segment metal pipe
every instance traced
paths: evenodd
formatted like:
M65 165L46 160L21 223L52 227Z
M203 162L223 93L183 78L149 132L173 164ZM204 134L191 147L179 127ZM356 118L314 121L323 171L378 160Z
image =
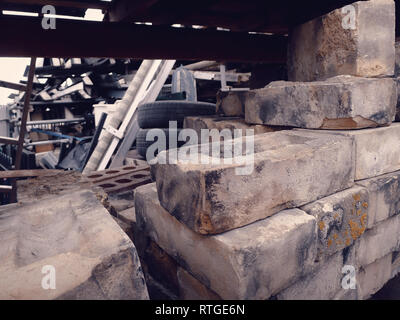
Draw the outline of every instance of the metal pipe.
M64 143L71 142L71 139L61 139L57 140L52 140L40 141L28 143L24 144L24 146L35 146L51 144L60 143Z
M183 67L189 70L199 70L210 67L214 66L218 66L219 63L215 61L202 61L198 62L186 65Z

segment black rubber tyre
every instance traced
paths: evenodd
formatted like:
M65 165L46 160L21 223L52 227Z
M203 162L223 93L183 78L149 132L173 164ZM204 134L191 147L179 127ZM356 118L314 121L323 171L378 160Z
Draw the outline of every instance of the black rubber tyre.
M146 154L147 150L153 143L157 142L157 138L153 141L146 141L146 137L148 132L153 129L140 129L137 135L136 140L136 148L138 152L142 157L146 158ZM163 129L158 129L164 131L166 140L166 149L168 150L170 146L169 145L169 130L173 130L177 133L176 134L178 138L181 129L171 129L165 128ZM177 147L181 147L186 142L178 141L177 143ZM145 160L149 161L152 159L147 159ZM164 150L160 150L158 151L162 151Z
M178 128L182 128L184 118L188 116L214 115L216 111L216 107L215 104L202 102L180 101L156 101L156 102L144 104L138 107L138 123L141 128L165 128L169 127L169 121L177 121Z

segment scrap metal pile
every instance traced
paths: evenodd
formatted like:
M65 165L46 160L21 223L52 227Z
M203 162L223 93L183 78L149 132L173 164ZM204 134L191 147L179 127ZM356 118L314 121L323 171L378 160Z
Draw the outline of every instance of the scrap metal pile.
M135 91L133 78L140 78L139 70L143 60L102 58L39 58L36 63L29 102L29 109L24 138L20 169L55 169L83 171L88 163L87 172L116 167L110 164L111 155L118 149L114 146L108 152L100 155L104 160L93 167L93 161L89 161L92 153L96 153L96 143L104 139L104 134L111 134L125 152L114 155L119 167L128 164L125 160L127 152L136 146L136 134L140 140L144 132L138 126L136 132L133 126L136 122L134 113L139 104L159 100L186 101L196 103L200 101L215 104L218 90L229 90L228 83L238 88L248 87L251 83L251 74L252 66L247 64L230 64L226 66L214 61L195 62L168 60L149 60L154 70L149 73L150 69L143 74L146 78L141 80L141 90L135 101L124 100L130 85ZM9 97L14 102L0 108L0 136L18 140L21 128L27 84L27 80L21 80L19 84L12 84L2 81L1 86L17 89L19 93L12 93ZM2 171L15 169L15 160L17 152L16 144L4 144L0 142L0 163ZM113 113L119 113L122 118L119 125L111 126ZM134 159L144 159L145 149L132 154ZM1 194L3 204L8 202L8 196ZM2 184L11 185L10 180L2 180ZM30 66L27 66L24 76L28 75ZM126 110L122 111L122 104L126 104Z
M82 137L92 136L95 128L93 113L93 105L100 102L113 103L123 95L132 77L132 73L140 62L134 61L129 59L125 60L88 58L84 59L76 58L67 59L54 58L50 59L39 59L34 78L30 106L30 118L27 123L28 134L25 138L26 146L24 153L26 158L33 153L40 153L53 151L58 143L67 143L73 140L80 141ZM25 90L8 96L14 101L6 106L2 107L3 120L0 125L2 136L18 137L23 102L25 95ZM15 150L10 146L2 146L1 151L1 163L4 169L11 169ZM30 169L37 167L31 155L30 160L23 161L22 169ZM26 76L30 67L26 68L25 75ZM27 81L21 81L22 85Z

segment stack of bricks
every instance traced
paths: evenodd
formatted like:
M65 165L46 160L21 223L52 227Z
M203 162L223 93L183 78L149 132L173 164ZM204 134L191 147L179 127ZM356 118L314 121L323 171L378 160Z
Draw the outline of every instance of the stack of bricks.
M344 12L340 9L295 28L290 35L288 68L290 82L273 83L262 89L249 92L245 98L246 121L251 124L291 126L297 129L257 135L254 140L253 169L248 175L237 175L238 164L222 164L214 165L178 163L152 165L152 174L157 182L138 188L135 193L137 227L174 265L173 277L178 298L229 299L367 299L400 271L400 199L400 123L394 123L397 99L396 85L393 79L395 60L394 36L395 28L395 9L393 0L372 0L353 3L355 28L345 29L343 22ZM169 151L160 154L158 158L168 157Z

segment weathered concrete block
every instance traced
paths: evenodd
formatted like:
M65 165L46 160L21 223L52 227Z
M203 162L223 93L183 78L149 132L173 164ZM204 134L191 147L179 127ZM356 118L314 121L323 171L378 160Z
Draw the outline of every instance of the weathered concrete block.
M355 166L355 180L362 180L393 172L400 170L400 123L394 123L388 127L369 129L346 131L326 131L322 130L313 132L321 134L336 134L351 137L353 137L355 141L355 157L356 161ZM307 131L303 129L295 129L295 131Z
M398 215L384 221L380 223L373 228L366 231L364 235L359 239L355 245L356 247L356 252L357 264L361 266L366 266L388 254L399 249L400 241L400 216Z
M344 251L338 252L319 263L310 274L302 278L293 285L279 293L276 298L279 300L331 300L335 298L341 300L343 299L352 300L357 298L357 290L347 289L346 291L342 286L342 282L345 275L342 268L346 265L354 265L354 248L352 247ZM344 296L339 297L339 293Z
M236 169L244 166L237 163L225 164L222 158L219 164L209 164L189 164L181 162L174 164L156 164L152 166L152 171L157 183L158 194L162 206L179 220L195 231L202 234L214 234L237 228L267 217L288 208L294 208L339 191L349 188L353 185L354 173L353 140L335 135L324 135L307 132L280 131L273 133L262 134L254 137L254 154L246 156L249 171L247 175L237 175ZM163 152L157 157L160 163L166 162L169 152Z
M147 290L136 249L127 235L123 232L91 191L84 190L65 195L48 198L44 201L28 203L0 213L0 287L0 299L148 299ZM42 280L46 276L42 272L44 266L54 266L56 289L44 290L42 286ZM47 268L48 275L52 272ZM51 281L45 281L48 285Z
M364 78L349 76L338 76L325 81L307 82L288 82L282 81L274 82L262 89L254 90L247 93L245 105L245 117L247 123L298 127L316 129L349 129L375 127L389 124L395 119L397 100L397 89L395 81L390 78L382 79Z
M358 181L357 184L366 188L369 193L369 214L367 228L369 229L376 225L377 223L385 220L392 216L400 213L400 173L399 171L391 173L374 178Z
M297 209L287 210L268 218L238 229L214 236L203 236L194 232L181 223L160 206L157 195L156 187L154 183L137 188L135 194L135 204L138 224L157 244L177 261L182 267L193 275L202 283L224 299L266 299L292 284L303 275L307 273L313 264L316 256L316 222L315 218Z
M192 129L196 131L199 137L201 137L201 130L206 129L211 130L216 129L220 131L227 129L231 131L232 137L234 137L234 130L241 130L243 136L245 136L248 129L254 130L254 134L260 134L264 133L277 131L277 129L270 127L262 125L251 125L247 124L243 118L235 117L204 116L198 116L194 117L187 117L185 118L183 127L186 129ZM204 143L204 141L201 142Z
M391 253L360 269L357 275L357 285L358 297L363 300L367 299L383 287L387 281L391 279L392 254Z
M361 187L354 187L349 189L324 198L300 208L313 216L317 219L318 235L318 247L319 255L330 255L352 245L364 232L367 226L369 211L369 206L368 193L366 189Z
M133 229L131 225L120 219L119 218L112 215L112 217L114 220L118 225L133 242L134 237L133 234Z
M217 99L216 110L217 114L223 114L230 117L233 116L244 116L244 100L245 92L235 92L231 91L229 92L225 92L219 91L217 94Z
M202 284L202 283L187 272L183 268L179 267L177 273L178 280L179 284L179 298L183 300L221 300L221 298L215 293Z
M392 76L394 72L395 58L395 5L393 0L376 0L372 1L360 1L352 4L353 9L343 11L339 9L294 28L289 35L288 58L288 78L292 81L308 81L323 80L333 76L345 74L363 77L371 77Z

